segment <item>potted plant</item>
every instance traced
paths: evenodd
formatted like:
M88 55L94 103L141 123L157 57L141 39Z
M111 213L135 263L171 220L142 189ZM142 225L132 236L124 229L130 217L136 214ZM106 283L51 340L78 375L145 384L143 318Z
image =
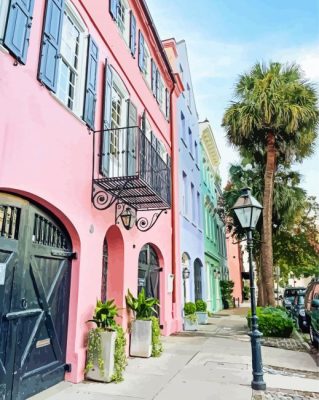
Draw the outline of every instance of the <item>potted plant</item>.
M233 294L234 282L230 280L229 281L223 280L221 280L220 283L221 293L224 310L234 306L233 301Z
M129 309L132 310L135 318L131 325L130 356L149 358L151 355L158 356L162 353L162 346L160 342L160 332L158 318L154 317L157 313L155 306L159 305L158 299L150 297L148 299L145 295L144 287L136 299L129 290L126 298L126 302Z
M208 322L207 304L204 300L200 299L199 299L195 301L196 309L196 313L199 325L200 324L207 324Z
M198 330L198 321L196 313L196 307L195 303L191 302L188 302L184 304L184 330L187 331L194 331Z
M96 328L90 329L88 337L88 343L87 358L85 370L87 379L105 382L109 382L113 380L118 381L124 380L122 374L126 364L126 358L125 351L126 341L124 332L122 327L116 324L115 318L118 310L112 299L103 303L98 299L93 319L88 321L96 323Z

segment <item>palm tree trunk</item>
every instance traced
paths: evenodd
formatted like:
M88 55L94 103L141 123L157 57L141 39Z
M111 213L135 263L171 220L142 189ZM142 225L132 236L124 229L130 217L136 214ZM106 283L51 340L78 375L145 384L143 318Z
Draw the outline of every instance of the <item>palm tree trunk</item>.
M261 259L260 254L257 254L255 257L256 271L256 276L258 292L257 305L258 306L264 306L265 304L264 288L262 283L261 264Z
M264 178L263 211L263 220L262 235L263 239L262 244L262 274L265 298L265 304L275 306L273 272L273 257L272 234L272 223L273 201L274 178L276 167L275 137L273 133L268 133L267 137L266 166Z

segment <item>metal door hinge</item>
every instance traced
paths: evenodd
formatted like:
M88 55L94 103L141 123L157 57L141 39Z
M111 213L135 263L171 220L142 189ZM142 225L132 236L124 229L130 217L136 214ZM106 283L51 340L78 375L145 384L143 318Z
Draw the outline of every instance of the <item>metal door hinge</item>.
M66 363L64 367L65 371L66 372L70 373L72 370L72 364L70 363Z
M77 259L77 254L78 253L74 252L59 250L52 250L51 253L51 255L55 256L66 257L73 260L73 259Z

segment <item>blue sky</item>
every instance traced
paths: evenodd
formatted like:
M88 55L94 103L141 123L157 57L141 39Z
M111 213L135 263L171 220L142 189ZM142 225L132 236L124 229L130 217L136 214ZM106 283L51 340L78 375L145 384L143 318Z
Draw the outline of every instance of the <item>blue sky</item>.
M198 112L200 120L207 118L210 120L222 158L221 173L225 184L229 164L238 158L236 152L227 144L221 122L223 113L232 98L233 90L238 74L249 70L254 63L261 60L287 62L295 61L301 65L306 77L316 83L319 90L319 0L173 0L146 0L153 18L162 39L173 37L177 40L185 39L187 45ZM318 140L315 155L295 167L303 174L303 185L310 195L316 195L319 201L319 141Z

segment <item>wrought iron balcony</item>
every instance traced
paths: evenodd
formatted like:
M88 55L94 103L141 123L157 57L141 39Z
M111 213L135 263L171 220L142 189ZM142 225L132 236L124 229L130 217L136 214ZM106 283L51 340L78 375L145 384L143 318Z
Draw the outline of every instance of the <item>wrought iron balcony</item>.
M93 185L92 200L95 207L99 209L105 209L109 207L116 201L120 202L134 208L136 211L159 210L165 210L170 208L171 202L171 182L170 159L164 160L162 158L150 141L138 127L126 127L100 131L101 135L101 150L99 155L100 163L100 169L98 173L93 170ZM95 151L95 139L93 145Z

